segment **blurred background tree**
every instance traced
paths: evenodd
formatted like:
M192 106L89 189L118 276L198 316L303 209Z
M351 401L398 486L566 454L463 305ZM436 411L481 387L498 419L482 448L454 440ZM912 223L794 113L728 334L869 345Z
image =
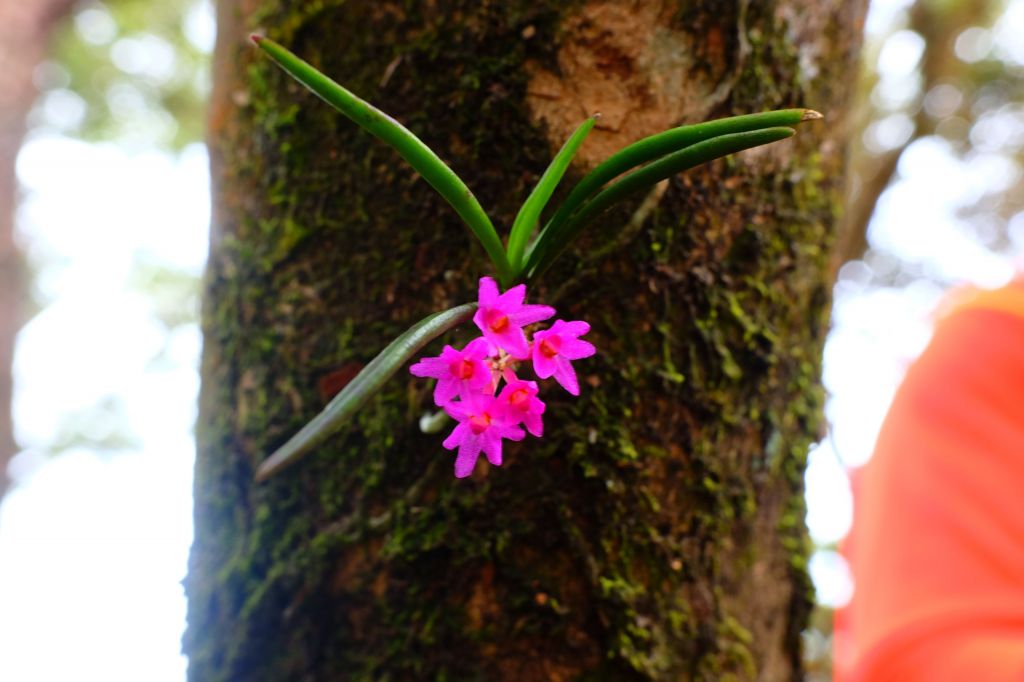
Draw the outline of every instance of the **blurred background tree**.
M209 89L209 51L211 47L207 17L212 10L208 0L108 0L104 2L79 2L69 20L58 25L49 59L36 72L36 81L41 89L39 107L32 122L39 127L90 141L107 141L177 150L203 139L205 104Z
M16 334L21 322L21 298L23 290L22 261L14 239L14 211L16 192L15 159L25 133L26 115L34 100L33 72L45 54L48 38L53 26L70 7L74 0L42 0L32 3L4 0L0 4L0 61L4 66L0 75L0 500L9 485L7 463L17 451L11 417L12 383L11 372Z
M923 316L945 289L964 281L993 286L1009 276L1024 247L1024 185L1020 182L1024 131L1024 5L1018 0L874 0L863 50L850 162L846 208L833 261L838 277L834 303L833 334L826 349L826 385L831 395L827 413L832 423L822 449L823 457L838 459L839 467L819 466L833 475L809 473L808 489L818 486L817 478L831 478L833 489L848 485L840 468L859 466L869 457L876 427L888 403L890 386L880 386L873 395L874 404L858 406L870 415L860 421L840 418L856 408L852 394L868 395L837 371L830 382L830 367L844 362L864 370L872 357L870 347L888 343L888 358L897 368L911 359L928 336L907 342L905 329L887 323L884 308L902 307L901 313L916 312L913 327L926 327ZM824 582L832 585L805 635L808 679L820 682L831 679L831 606L843 603L850 588L835 549L841 530L823 532L818 544ZM841 314L870 299L876 324L858 324L855 314ZM835 506L844 495L832 495L828 504ZM851 436L850 428L860 428L866 435ZM897 297L920 302L895 304ZM837 352L847 341L857 345Z
M34 137L57 136L97 143L112 143L138 151L148 149L176 153L202 141L205 102L209 89L209 53L212 48L212 8L208 0L119 0L79 2L72 0L0 0L0 51L5 65L0 92L0 285L0 499L7 487L7 462L17 451L11 421L11 369L15 334L24 321L47 304L48 295L37 285L37 275L52 265L47 243L29 241L27 261L19 252L15 229L15 159L26 131ZM118 395L108 395L63 420L45 449L54 453L87 444L97 451L116 452L137 445ZM185 272L152 259L140 261L131 282L138 290L154 297L161 316L169 327L196 321L197 278L195 272Z
M1019 31L1021 3L1013 0L918 0L894 12L890 23L880 34L870 35L865 47L856 114L860 131L853 141L846 214L834 260L837 267L866 255L869 261L886 258L885 248L870 244L868 236L871 219L882 194L901 178L900 162L915 143L929 137L965 164L979 161L1003 164L1003 182L993 182L972 201L960 207L965 226L972 228L972 237L985 247L1005 251L1010 244L1007 222L1023 209L1024 192L1017 181L1024 142L1024 62L1024 50ZM914 277L919 263L902 262L899 267L879 267L880 284L889 276ZM932 273L948 285L952 281Z

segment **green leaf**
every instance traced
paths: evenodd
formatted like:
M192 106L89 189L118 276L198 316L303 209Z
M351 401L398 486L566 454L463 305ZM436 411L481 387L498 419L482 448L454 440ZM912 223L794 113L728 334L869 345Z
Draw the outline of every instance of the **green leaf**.
M576 129L554 158L534 189L522 206L515 219L510 233L507 252L514 273L518 277L522 265L523 253L529 237L543 210L586 137L595 125L598 115L589 118Z
M257 470L255 479L262 481L294 463L341 428L384 384L397 370L432 340L449 330L471 318L477 308L477 303L468 303L427 317L398 337L379 354L312 420L261 464Z
M585 204L556 230L549 230L540 236L526 264L525 271L529 280L536 280L588 223L609 207L634 193L649 187L679 172L735 152L787 138L795 134L792 128L776 127L755 131L722 135L691 145L657 160L610 185Z
M282 68L299 82L374 136L390 145L445 198L480 241L494 264L499 278L507 287L512 281L512 273L502 242L489 218L465 183L428 147L403 125L332 80L279 44L265 37L253 35L252 40Z
M820 119L822 114L808 109L787 109L732 117L678 127L640 140L623 148L600 164L577 184L537 237L537 241L543 240L545 232L558 229L582 203L594 194L606 183L625 172L647 162L677 151L691 145L723 135L781 126L792 126L804 121Z

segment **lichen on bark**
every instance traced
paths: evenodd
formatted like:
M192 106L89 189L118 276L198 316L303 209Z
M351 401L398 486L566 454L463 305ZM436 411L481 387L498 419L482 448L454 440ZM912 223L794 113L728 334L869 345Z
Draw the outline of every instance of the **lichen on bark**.
M820 425L819 361L828 302L827 261L841 172L843 94L832 89L855 57L859 3L671 2L655 12L660 22L694 46L693 60L672 61L672 83L729 76L709 110L674 114L680 121L801 104L827 110L831 122L778 145L718 162L670 181L645 221L617 238L634 205L611 213L531 292L537 302L554 297L566 319L589 319L600 354L586 366L582 397L552 399L545 437L508 447L506 465L457 483L437 437L418 433L417 418L429 405L429 386L400 375L339 435L294 469L260 486L251 477L261 459L322 407L321 378L366 362L387 341L426 313L471 299L485 259L448 207L388 150L287 79L243 44L246 33L258 27L409 126L462 174L499 225L507 226L561 139L529 103L534 67L559 78L559 48L574 40L591 6L581 2L438 3L331 1L304 4L222 1L211 131L216 209L203 318L205 336L196 479L196 537L188 576L190 677L197 680L364 679L536 680L635 679L781 679L799 676L799 637L809 604L801 494L804 456ZM804 73L800 53L813 40L821 54L818 74ZM813 19L823 35L792 42ZM625 118L621 135L641 137Z

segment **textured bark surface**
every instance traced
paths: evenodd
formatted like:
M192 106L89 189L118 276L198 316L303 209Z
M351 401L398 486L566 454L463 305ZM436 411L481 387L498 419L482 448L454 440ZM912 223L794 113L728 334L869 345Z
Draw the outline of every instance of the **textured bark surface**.
M805 453L821 426L819 372L829 295L828 260L843 168L843 112L858 45L864 3L840 1L386 3L357 0L291 4L259 0L221 1L210 143L216 206L204 314L205 342L196 475L196 537L188 576L189 620L185 645L192 680L401 680L798 679L801 631L811 604L802 490ZM827 125L806 126L796 138L676 177L662 191L606 216L531 296L556 305L566 319L588 319L600 354L583 365L584 395L574 400L552 388L545 436L508 447L505 465L457 482L440 436L420 434L416 419L430 404L430 386L401 372L341 436L264 486L251 481L256 464L323 407L322 381L366 363L383 344L429 312L472 299L485 259L451 210L391 152L293 83L245 44L246 34L265 31L408 125L464 176L498 223L507 226L567 129L593 110L611 112L593 141L610 149L676 123L787 106L809 106L827 112Z
M15 173L15 160L26 130L26 117L36 95L33 79L34 70L44 57L47 39L54 24L73 5L73 0L0 0L0 89L0 499L8 487L7 464L17 451L11 419L12 378L11 373L15 338L21 322L20 306L23 293L23 265L13 234L17 184Z

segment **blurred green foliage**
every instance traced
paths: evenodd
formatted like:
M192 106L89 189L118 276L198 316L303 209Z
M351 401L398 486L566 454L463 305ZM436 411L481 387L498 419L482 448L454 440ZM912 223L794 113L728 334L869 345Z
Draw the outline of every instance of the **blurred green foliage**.
M202 139L205 103L209 90L209 55L213 45L214 28L213 9L209 0L109 0L81 3L60 25L52 39L50 60L39 68L36 80L42 94L31 123L35 129L48 129L89 141L112 140L124 144L159 147L174 150Z
M958 159L965 162L986 158L1005 161L1009 178L1024 165L1024 52L1019 25L1024 6L1022 0L917 0L898 12L884 32L867 36L863 52L863 66L858 85L860 105L854 115L856 130L852 138L847 209L836 264L866 256L869 261L885 260L888 255L869 248L866 232L880 195L900 177L899 164L904 152L920 139L931 137L943 141ZM993 251L1004 252L1010 247L1008 221L1024 210L1024 193L1019 182L993 186L975 205L962 207L959 214L975 240ZM896 283L918 275L911 264L895 263L877 284ZM875 5L894 5L893 0L875 0Z
M32 134L54 134L85 141L117 144L130 154L156 151L174 154L203 141L206 104L210 88L210 60L215 34L214 10L211 0L92 0L76 4L70 13L59 22L49 40L49 54L33 75L39 95L28 122ZM181 359L170 352L173 330L198 324L199 274L155 253L140 252L123 286L146 298L150 316L166 330L165 345L151 360L153 372L179 371ZM132 424L123 394L112 392L75 411L61 414L56 430L41 450L56 455L77 448L104 455L138 451L143 445ZM45 247L28 263L35 277L63 267L59 257L47 256ZM54 302L35 290L31 306L39 310ZM181 202L196 202L202 198L181 196ZM138 216L145 230L145 217Z

